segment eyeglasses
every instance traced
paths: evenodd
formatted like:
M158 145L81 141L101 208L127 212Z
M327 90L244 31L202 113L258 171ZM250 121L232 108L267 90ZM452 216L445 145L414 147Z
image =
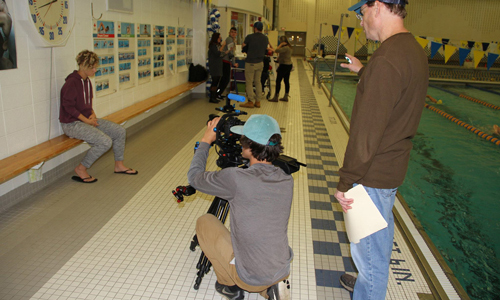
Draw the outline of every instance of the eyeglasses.
M360 9L359 15L357 12L356 15L357 19L360 19L358 20L363 21L363 14L364 16L363 12L363 9L364 8ZM366 11L366 7L367 7L366 5L365 9Z

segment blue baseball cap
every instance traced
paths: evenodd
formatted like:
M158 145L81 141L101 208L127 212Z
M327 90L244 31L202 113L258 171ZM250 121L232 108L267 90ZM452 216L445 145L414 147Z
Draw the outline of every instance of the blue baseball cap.
M255 22L253 27L260 31L264 30L263 29L263 23L259 21Z
M360 14L360 10L362 6L368 2L372 2L377 1L390 4L393 4L405 6L406 2L405 0L363 0L347 9L350 11L353 11L359 14Z
M262 145L271 146L275 146L268 140L275 134L281 135L280 128L278 122L273 118L267 115L254 114L246 121L244 125L240 125L234 126L230 128L231 132L241 135L245 136L251 140Z

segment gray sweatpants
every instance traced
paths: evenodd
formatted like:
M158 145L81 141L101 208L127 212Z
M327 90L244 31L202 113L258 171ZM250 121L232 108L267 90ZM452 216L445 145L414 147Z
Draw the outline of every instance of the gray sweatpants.
M124 154L126 134L126 130L120 125L104 119L98 119L99 126L95 127L92 126L80 121L76 121L71 123L61 123L63 131L67 136L86 141L91 147L81 163L87 168L90 168L95 161L113 146L115 161L124 161Z

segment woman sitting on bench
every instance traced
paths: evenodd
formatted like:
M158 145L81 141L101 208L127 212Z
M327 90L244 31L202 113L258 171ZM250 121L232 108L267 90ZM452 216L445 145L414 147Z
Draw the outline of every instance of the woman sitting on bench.
M120 174L135 175L139 173L135 170L128 168L123 164L126 134L126 130L120 125L104 119L98 119L92 107L93 95L93 91L91 82L89 78L96 73L99 59L96 53L87 50L84 50L77 55L76 60L80 69L67 76L66 81L61 90L61 102L59 119L64 133L69 137L83 140L91 146L83 160L75 169L77 176L72 177L73 180L84 183L93 183L98 180L87 173L87 169L91 167L93 163L113 146L115 161L114 172Z

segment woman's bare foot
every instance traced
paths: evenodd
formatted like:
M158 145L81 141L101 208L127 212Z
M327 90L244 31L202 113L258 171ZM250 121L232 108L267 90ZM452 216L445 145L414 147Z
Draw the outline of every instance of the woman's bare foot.
M94 178L87 173L87 168L81 164L79 164L74 170L77 175L85 182L90 182L95 181L95 178Z

